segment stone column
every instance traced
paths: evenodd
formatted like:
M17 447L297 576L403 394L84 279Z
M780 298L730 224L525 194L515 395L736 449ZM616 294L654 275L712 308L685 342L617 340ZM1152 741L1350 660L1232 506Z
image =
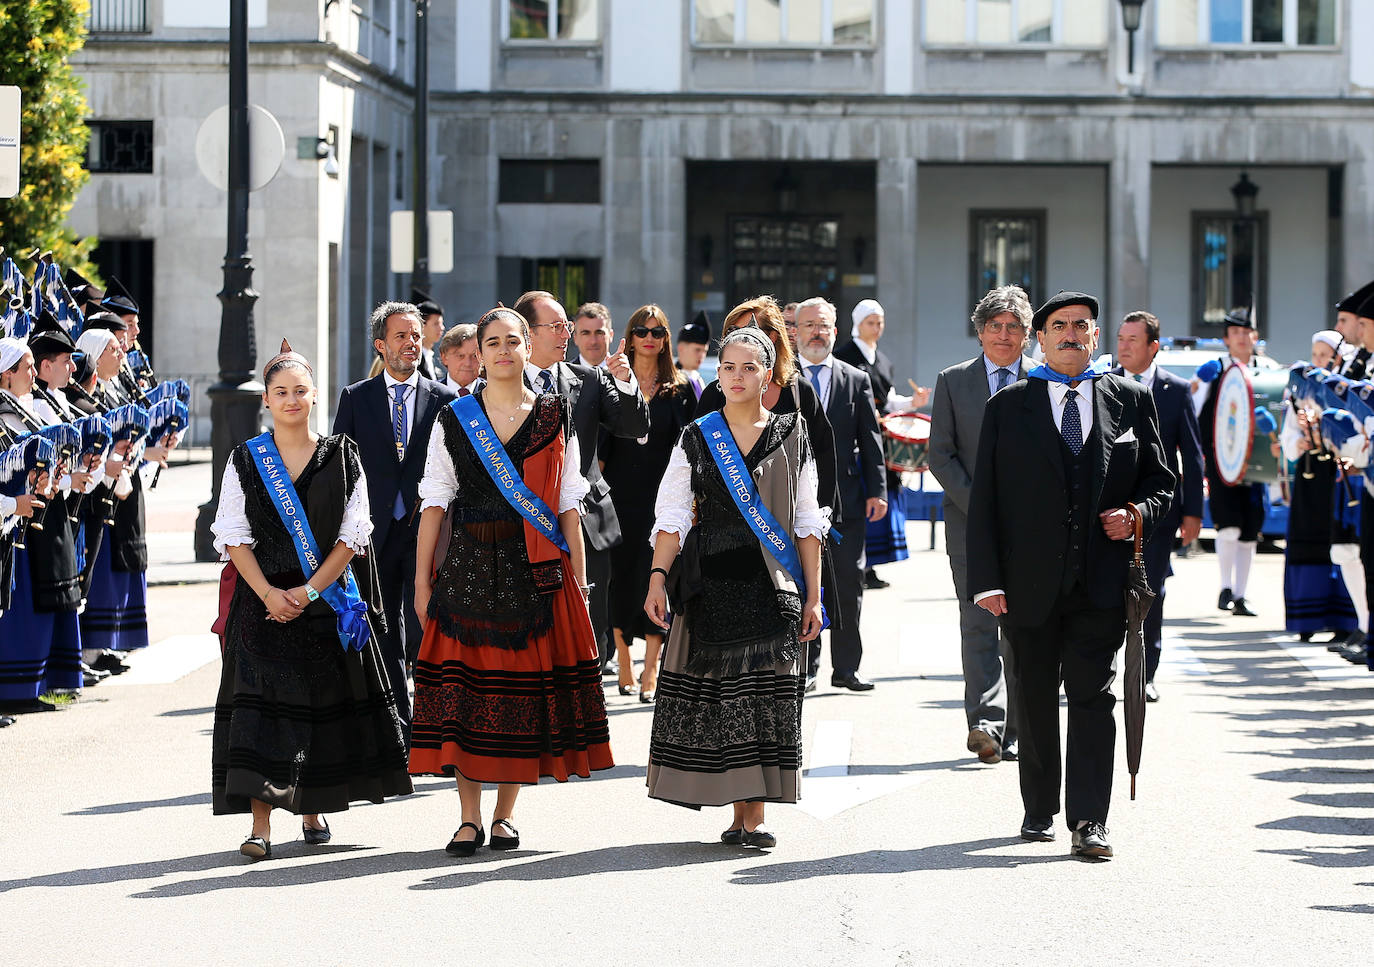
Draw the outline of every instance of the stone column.
M1366 147L1363 151L1350 153L1344 169L1342 224L1342 274L1341 295L1368 281L1370 276L1369 255L1374 249L1374 154Z
M886 311L887 327L882 343L883 350L892 360L900 382L897 391L906 394L905 375L915 375L920 328L924 321L916 318L917 184L917 162L915 157L884 157L878 161L876 178L877 240L876 263L877 298ZM839 342L847 341L850 330L850 320L843 316L839 321ZM925 324L939 326L940 320L927 320Z
M1106 255L1108 290L1104 295L1100 321L1101 330L1100 343L1107 352L1114 352L1116 330L1123 314L1136 309L1148 309L1151 190L1151 142L1148 128L1145 123L1123 120L1118 122L1115 153L1108 172ZM1178 284L1188 286L1188 279L1182 279Z

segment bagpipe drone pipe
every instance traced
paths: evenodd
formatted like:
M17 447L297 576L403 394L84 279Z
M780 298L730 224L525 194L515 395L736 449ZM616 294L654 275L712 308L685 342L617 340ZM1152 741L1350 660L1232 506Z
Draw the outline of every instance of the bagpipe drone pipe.
M162 444L170 437L180 432L189 422L189 410L187 404L175 394L158 399L149 409L150 419L150 428L147 439L154 445ZM162 469L160 464L150 484L150 489L156 488ZM170 382L162 385L171 385Z
M79 468L94 473L104 474L100 467L113 445L113 431L106 418L98 413L79 418L74 424L79 429L80 437L77 458ZM86 495L84 493L78 496L73 509L73 518L78 520ZM112 508L112 502L107 497L106 504ZM108 511L104 516L109 517Z
M49 474L56 455L56 448L51 440L37 434L27 434L0 453L0 494L14 498L35 494L46 489L45 479ZM41 523L22 521L14 542L14 547L23 548L24 528L29 525L41 530ZM35 507L40 509L44 506L41 501L35 501Z

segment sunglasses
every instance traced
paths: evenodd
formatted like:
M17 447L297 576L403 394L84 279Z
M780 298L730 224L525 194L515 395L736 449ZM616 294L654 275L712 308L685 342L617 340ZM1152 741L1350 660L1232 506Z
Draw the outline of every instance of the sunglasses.
M667 328L661 325L651 328L644 326L636 326L631 329L631 333L634 337L641 338L652 336L657 339L663 339L667 334Z

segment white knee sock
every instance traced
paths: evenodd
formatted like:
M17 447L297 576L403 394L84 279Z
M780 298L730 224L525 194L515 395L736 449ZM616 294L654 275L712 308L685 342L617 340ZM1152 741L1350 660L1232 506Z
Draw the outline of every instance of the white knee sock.
M1220 571L1220 581L1222 589L1235 591L1234 576L1238 542L1235 537L1218 532L1215 543L1215 547Z
M1252 563L1257 550L1257 542L1249 541L1238 541L1234 564L1235 572L1234 584L1232 590L1235 598L1244 598Z
M1356 610L1359 630L1368 632L1369 612L1365 592L1365 572L1363 564L1358 555L1358 545L1333 545L1331 555L1333 562L1339 565L1344 585Z

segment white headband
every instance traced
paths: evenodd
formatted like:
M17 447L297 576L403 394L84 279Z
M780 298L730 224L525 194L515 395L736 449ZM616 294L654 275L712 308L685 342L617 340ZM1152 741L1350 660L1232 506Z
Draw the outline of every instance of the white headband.
M852 331L851 335L853 339L859 339L859 326L865 319L874 314L885 314L883 307L875 299L863 299L852 309Z

